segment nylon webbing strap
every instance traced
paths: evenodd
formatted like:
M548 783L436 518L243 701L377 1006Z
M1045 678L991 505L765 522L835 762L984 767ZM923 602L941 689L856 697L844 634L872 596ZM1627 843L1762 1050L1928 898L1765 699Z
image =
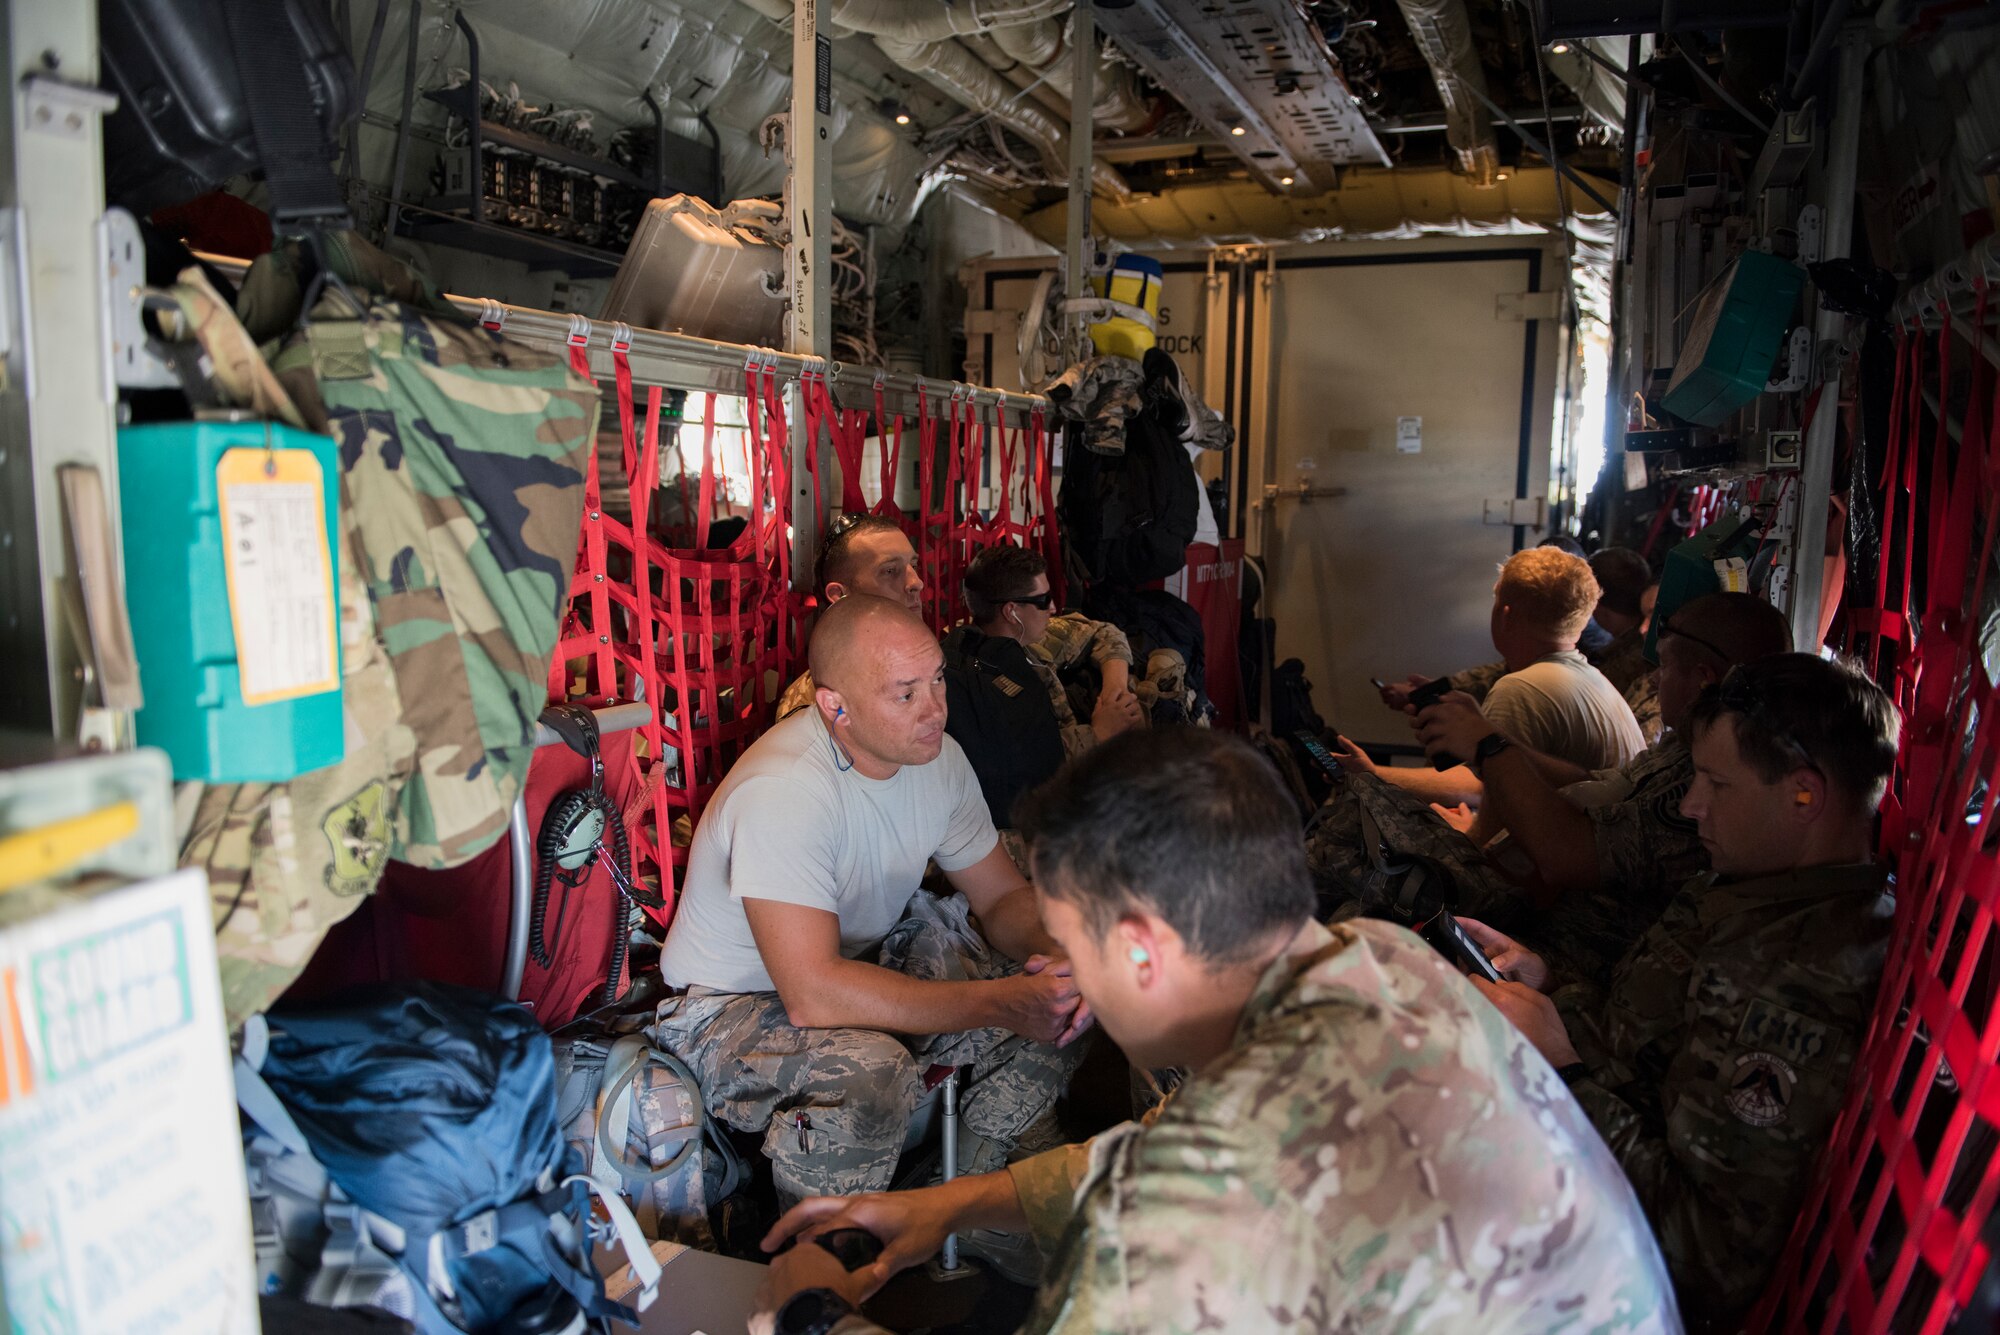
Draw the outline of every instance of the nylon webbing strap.
M274 232L281 237L351 229L353 225L331 165L327 137L300 78L306 64L305 52L289 17L289 7L274 0L225 0L224 12L236 68L249 109L252 128L270 196L270 217Z

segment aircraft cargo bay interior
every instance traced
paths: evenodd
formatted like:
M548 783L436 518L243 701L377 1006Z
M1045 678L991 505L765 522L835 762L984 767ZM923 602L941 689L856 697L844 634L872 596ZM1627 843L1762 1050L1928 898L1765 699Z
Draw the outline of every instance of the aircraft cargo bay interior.
M2000 5L1990 0L3 0L12 97L0 114L0 1305L9 1331L486 1335L1168 1335L1172 1332L1961 1332L2000 1321Z

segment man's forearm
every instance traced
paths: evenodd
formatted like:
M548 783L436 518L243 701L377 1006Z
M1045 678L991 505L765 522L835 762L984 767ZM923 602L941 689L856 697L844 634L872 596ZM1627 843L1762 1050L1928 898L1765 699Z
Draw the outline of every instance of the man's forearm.
M1046 931L1041 921L1032 886L1024 884L1006 895L989 910L978 913L979 924L988 943L1017 962L1024 962L1034 954L1059 955L1063 953Z
M999 1020L993 981L926 981L862 961L837 959L815 971L811 978L791 991L779 988L791 1024L801 1028L859 1028L914 1035L957 1033L994 1026Z
M1482 807L1482 818L1490 811L1498 827L1508 829L1515 844L1533 860L1544 882L1557 892L1595 885L1597 868L1594 822L1551 785L1536 753L1515 745L1493 755L1483 766L1486 802Z
M1417 794L1428 800L1450 806L1466 803L1479 803L1482 799L1481 783L1468 766L1461 764L1441 772L1425 767L1380 767L1374 772L1383 780Z

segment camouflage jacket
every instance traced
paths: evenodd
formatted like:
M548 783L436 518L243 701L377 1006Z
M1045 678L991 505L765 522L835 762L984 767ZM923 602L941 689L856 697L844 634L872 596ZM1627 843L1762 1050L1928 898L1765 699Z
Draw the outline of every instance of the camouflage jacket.
M1073 758L1094 746L1097 739L1088 720L1079 720L1077 708L1072 702L1060 675L1087 655L1101 669L1106 662L1120 661L1129 665L1134 661L1130 643L1124 632L1111 623L1091 620L1075 612L1054 616L1042 638L1027 648L1030 661L1034 664L1049 695L1063 743L1065 757Z
M1621 693L1627 692L1634 682L1653 673L1657 666L1645 656L1645 633L1635 627L1614 637L1602 651L1592 657L1592 662Z
M1841 1108L1885 957L1894 909L1881 868L1866 864L1807 869L1732 885L1709 873L1692 879L1615 969L1608 993L1587 986L1564 987L1555 997L1576 1050L1591 1073L1573 1089L1645 1204L1690 1320L1731 1329L1765 1285L1798 1213L1812 1165Z
M1658 918L1687 879L1708 869L1708 858L1694 823L1680 813L1680 804L1693 778L1693 761L1686 745L1671 733L1628 766L1564 788L1563 796L1590 816L1600 879L1594 890L1567 893L1556 907L1520 924L1520 933L1566 978L1603 984L1611 968Z
M1556 1075L1474 988L1412 934L1382 922L1311 926L1304 948L1270 967L1246 1007L1231 1050L1191 1078L1144 1128L1129 1124L1092 1142L1028 1159L1009 1168L1036 1236L1052 1259L1027 1330L1075 1335L1203 1330L1316 1331L1672 1331L1680 1329L1664 1269L1631 1190Z

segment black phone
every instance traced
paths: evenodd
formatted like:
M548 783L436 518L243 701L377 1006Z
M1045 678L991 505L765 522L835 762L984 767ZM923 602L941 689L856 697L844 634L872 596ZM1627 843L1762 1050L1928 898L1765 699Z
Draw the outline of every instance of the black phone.
M1320 766L1325 772L1336 780L1344 780L1345 773L1332 753L1315 734L1308 730L1300 730L1293 733L1294 738Z
M1448 910L1441 911L1422 925L1417 931L1424 940L1463 972L1478 974L1490 982L1500 982L1500 975L1484 952Z
M1449 675L1435 678L1408 692L1408 702L1418 713L1439 702L1451 689ZM1467 762L1447 754L1432 757L1433 768L1438 771L1445 771Z

